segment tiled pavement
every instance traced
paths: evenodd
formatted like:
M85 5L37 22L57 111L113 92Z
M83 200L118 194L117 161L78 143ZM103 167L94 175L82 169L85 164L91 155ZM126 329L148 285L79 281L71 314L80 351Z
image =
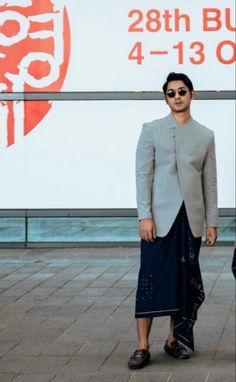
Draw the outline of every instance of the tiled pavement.
M151 335L151 346L152 360L147 367L139 371L130 371L127 367L127 359L136 346L136 330L133 315L135 290L139 263L139 248L133 248L29 249L0 249L0 304L0 382L7 382L95 382L235 382L235 324L234 307L235 285L231 271L232 247L217 247L213 248L203 247L201 251L201 268L207 297L199 312L199 318L195 326L195 339L196 351L190 360L180 361L167 357L162 348L168 331L169 319L165 317L155 319Z

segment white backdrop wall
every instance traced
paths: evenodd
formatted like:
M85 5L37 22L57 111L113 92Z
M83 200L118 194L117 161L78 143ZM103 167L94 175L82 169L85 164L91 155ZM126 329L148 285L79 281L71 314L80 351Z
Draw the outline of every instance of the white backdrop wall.
M1 191L0 208L136 208L134 169L135 151L138 138L143 123L166 115L169 111L164 101L100 101L96 102L60 101L54 101L52 109L38 127L25 137L19 140L16 144L1 152L0 160L1 176ZM234 207L235 183L234 153L235 131L235 124L234 101L192 101L192 116L215 132L216 142L219 195L219 207Z
M21 92L32 90L40 92L61 91L159 91L169 71L184 72L190 76L197 90L233 90L235 82L235 0L204 0L198 1L180 0L176 3L172 0L88 0L84 1L66 0L0 0L0 91ZM97 102L55 101L50 109L45 105L28 101L31 107L26 108L23 102L1 101L0 106L0 167L1 171L0 208L135 208L134 160L136 144L143 122L164 116L169 112L163 101L101 101ZM234 100L204 101L193 101L192 113L195 118L213 130L216 136L219 189L219 207L234 207L235 164L234 155Z

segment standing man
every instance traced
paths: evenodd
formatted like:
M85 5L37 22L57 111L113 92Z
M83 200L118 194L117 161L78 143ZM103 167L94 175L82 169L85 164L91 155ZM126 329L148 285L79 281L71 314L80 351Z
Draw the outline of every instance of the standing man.
M149 334L151 329L153 317L164 316L170 316L170 330L164 348L165 352L178 359L190 358L185 345L193 351L194 347L193 326L197 318L197 310L205 298L198 258L200 248L204 222L206 223L206 245L214 246L217 236L218 217L217 204L217 187L214 133L210 130L193 119L190 114L190 107L194 94L192 82L185 74L172 72L168 76L163 88L165 100L171 111L167 117L144 124L137 146L136 159L136 172L137 202L139 222L139 231L141 239L141 261L136 298L135 316L137 324L138 342L137 348L128 361L129 369L136 369L144 367L150 358L149 345Z

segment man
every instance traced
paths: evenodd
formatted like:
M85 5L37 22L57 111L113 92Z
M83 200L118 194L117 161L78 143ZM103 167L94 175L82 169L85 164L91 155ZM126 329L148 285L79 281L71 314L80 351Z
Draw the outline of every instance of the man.
M217 208L217 189L214 135L212 131L195 121L190 114L190 107L194 94L192 82L184 73L170 73L163 87L164 96L171 112L167 117L144 124L137 146L136 159L136 172L137 202L139 221L139 231L141 239L141 261L136 298L135 318L137 323L138 343L137 348L128 361L129 369L136 369L144 367L150 359L149 344L149 338L153 317L164 316L170 316L170 330L164 348L169 355L178 359L190 358L185 345L194 351L193 326L197 318L197 311L204 299L204 293L198 259L204 222L206 223L206 245L214 246L217 236L218 215Z

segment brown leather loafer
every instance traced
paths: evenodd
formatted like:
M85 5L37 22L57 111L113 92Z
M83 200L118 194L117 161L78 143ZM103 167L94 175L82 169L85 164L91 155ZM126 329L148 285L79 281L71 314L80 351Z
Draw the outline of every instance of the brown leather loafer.
M187 359L190 357L188 353L187 354L187 349L176 340L175 339L169 346L167 340L164 347L165 352L171 356L178 359Z
M131 369L139 369L145 367L148 362L151 356L149 351L145 349L137 349L132 355L129 359L128 363L128 367Z

